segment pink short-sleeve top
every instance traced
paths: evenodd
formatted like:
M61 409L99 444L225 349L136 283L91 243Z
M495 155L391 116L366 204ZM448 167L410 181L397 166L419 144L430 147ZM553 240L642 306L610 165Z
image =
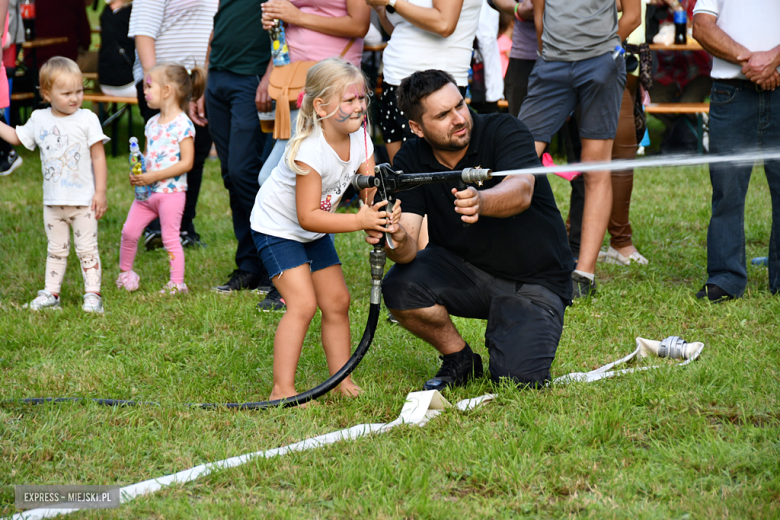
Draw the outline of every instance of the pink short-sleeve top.
M318 61L323 59L340 55L347 45L351 38L328 35L312 30L290 24L285 29L291 61ZM328 17L340 17L348 15L346 0L291 0L292 4L305 13ZM357 38L344 57L359 68L362 58L363 38Z

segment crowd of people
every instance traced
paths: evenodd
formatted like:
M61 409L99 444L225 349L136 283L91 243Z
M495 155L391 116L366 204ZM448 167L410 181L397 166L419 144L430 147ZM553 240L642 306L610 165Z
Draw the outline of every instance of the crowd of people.
M595 295L597 262L644 265L650 262L635 246L629 212L633 187L633 170L571 172L572 204L564 223L545 175L513 175L462 188L453 183L428 185L401 194L392 212L368 190L361 193L358 213L334 213L356 173L372 175L376 162L390 162L394 169L409 172L451 171L474 167L511 171L550 163L548 151L555 134L561 132L570 162L604 162L635 157L646 132L642 105L648 102L701 101L710 96L709 147L711 154L766 148L780 143L780 117L770 109L780 105L780 4L773 0L557 0L227 0L107 0L101 16L102 44L95 64L104 94L137 97L145 123L147 173L128 178L135 187L151 186L148 198L135 200L122 230L118 288L138 290L141 277L131 269L140 238L148 248L166 247L171 276L162 293L186 293L184 249L202 244L194 224L204 162L214 144L229 197L236 243L235 269L218 293L252 289L265 294L257 309L284 312L275 337L273 399L295 395L295 372L304 337L317 308L322 310L322 340L331 374L349 358L349 297L332 234L364 230L371 245L388 233L395 247L385 249L395 264L384 281L384 299L393 319L441 353L441 369L423 388L439 390L483 375L482 361L459 334L450 316L485 319L490 378L538 388L549 380L567 305ZM39 147L44 175L44 221L49 243L44 289L28 304L31 309L57 308L72 232L85 284L84 311L103 312L97 222L107 210L105 136L94 113L82 110L82 72L87 72L82 21L56 29L69 32L69 45L40 60L40 93L50 107L35 110L27 122L14 127L0 122L0 172L8 175L22 163L12 146ZM710 168L713 196L708 241L708 280L695 297L717 303L742 296L747 283L743 208L752 165L714 164ZM299 96L289 108L289 137L277 127L277 140L263 130L262 116L280 108L276 88L288 93L294 77L273 85L275 52L269 31L284 26L291 70L308 71ZM376 123L383 139L375 149L368 118L372 89L361 69L365 40L373 39L380 28L386 36ZM705 50L657 52L654 68L643 45L671 19L680 24L680 10L692 21L692 34ZM780 163L764 162L773 202L772 236L768 258L770 292L780 291ZM37 19L63 19L60 10L86 20L83 0L55 5L38 0ZM17 1L0 0L0 18L18 22ZM340 385L343 393L356 396L361 390L349 377ZM672 143L680 119L664 119ZM4 48L19 42L6 24ZM0 88L0 109L9 106L8 89ZM275 124L288 124L286 103ZM508 114L497 110L500 99L507 100ZM607 230L610 246L601 250Z

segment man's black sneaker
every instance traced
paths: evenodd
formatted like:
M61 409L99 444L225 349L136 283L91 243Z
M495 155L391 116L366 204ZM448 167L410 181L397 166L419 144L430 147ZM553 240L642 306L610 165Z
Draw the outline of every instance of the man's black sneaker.
M582 298L586 299L596 294L597 285L595 279L591 280L587 277L583 276L576 272L572 272L572 283L573 287L572 296L572 300Z
M10 152L0 159L0 176L6 176L11 174L23 164L23 159L19 156L15 150L11 150Z
M253 290L257 288L260 281L260 275L253 273L240 270L237 269L232 272L229 281L222 285L213 288L215 291L221 293L229 293L245 289Z
M711 303L719 303L735 299L735 297L727 292L717 285L708 283L703 286L701 290L696 293L696 299L703 299L707 298Z
M265 312L282 311L286 311L286 305L278 290L273 286L264 299L257 306L258 311Z
M441 391L446 388L452 386L461 386L466 384L469 380L482 377L483 373L483 367L481 357L475 353L474 354L468 346L463 351L445 356L439 356L442 361L442 365L435 377L426 381L423 386L423 390L436 390Z
M183 247L188 248L202 247L206 247L205 243L200 240L200 235L194 232L182 231L180 234L180 241Z
M389 310L387 313L387 321L392 324L396 324L400 323L398 321Z
M147 251L152 251L156 249L163 248L162 235L160 231L155 231L147 229L144 232L144 244Z

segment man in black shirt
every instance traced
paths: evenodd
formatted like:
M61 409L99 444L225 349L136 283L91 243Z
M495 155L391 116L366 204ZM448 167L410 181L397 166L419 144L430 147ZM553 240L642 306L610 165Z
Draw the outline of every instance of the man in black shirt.
M405 212L392 234L396 249L386 249L389 258L397 262L386 276L382 290L387 307L403 326L441 352L443 364L436 376L425 383L424 389L438 389L461 384L482 374L482 360L464 341L450 320L450 315L488 320L485 338L490 357L489 371L492 379L509 378L517 384L539 387L550 379L550 371L562 330L565 307L570 303L573 262L564 225L546 176L516 175L492 179L458 192L454 183L431 184L398 194ZM403 80L397 91L399 109L408 115L412 131L420 138L407 143L394 158L394 168L409 173L460 170L467 167L488 168L497 171L539 166L532 135L521 121L506 114L478 115L470 112L451 76L441 70L420 71ZM429 246L418 252L417 242L424 214L428 216ZM369 233L368 243L377 243L379 233Z

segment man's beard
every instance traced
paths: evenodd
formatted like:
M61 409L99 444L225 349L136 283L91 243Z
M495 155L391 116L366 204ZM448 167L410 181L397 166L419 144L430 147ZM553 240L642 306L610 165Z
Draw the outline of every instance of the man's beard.
M440 138L425 131L425 126L423 129L426 141L428 141L432 148L442 151L460 151L469 146L470 142L472 124L470 120L459 127L453 129L449 136L446 138ZM463 129L464 128L468 129L466 136L461 140L453 139L453 134Z

